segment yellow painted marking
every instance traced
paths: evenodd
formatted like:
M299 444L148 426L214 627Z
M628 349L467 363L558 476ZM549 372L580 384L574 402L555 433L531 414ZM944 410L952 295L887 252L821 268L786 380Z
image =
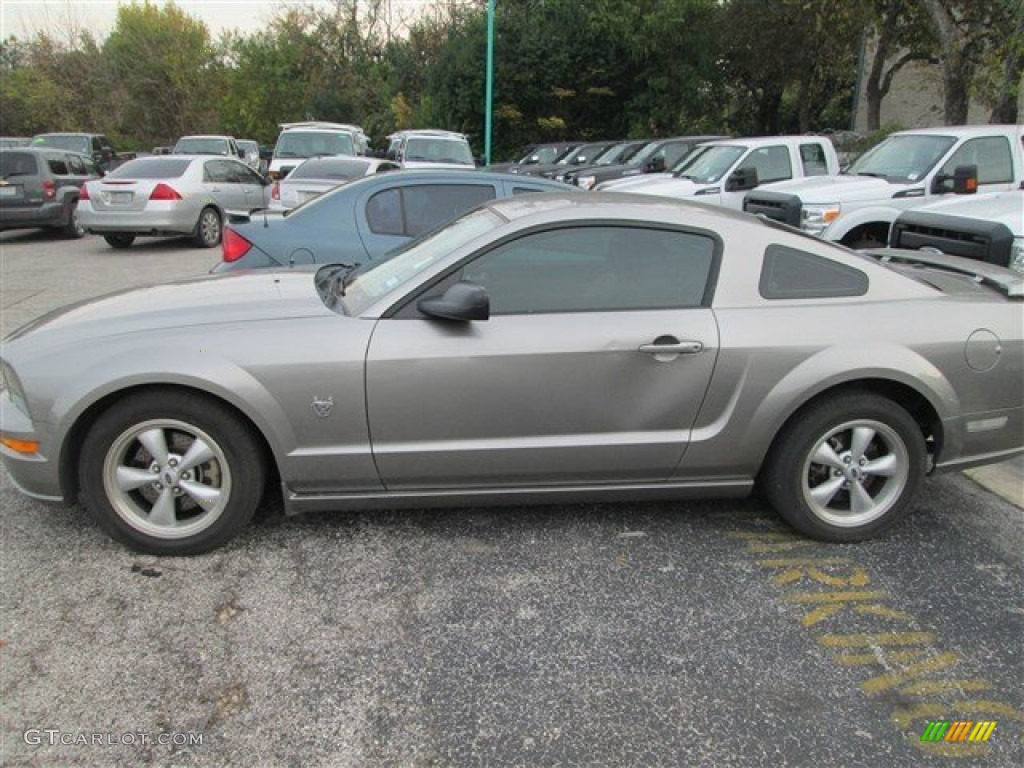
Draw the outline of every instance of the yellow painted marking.
M757 533L732 533L732 537L747 541L746 552L753 553L762 553L781 552L799 548L816 546L817 542L798 538L789 534Z
M840 653L835 657L837 662L846 666L863 665L879 665L883 663L883 659L875 654L856 654ZM893 662L910 661L925 655L929 652L923 649L919 650L899 651L884 654L884 659Z
M872 678L861 683L860 686L866 693L876 693L898 687L906 682L930 673L953 666L959 661L958 654L951 652L941 653L926 660L914 664L901 671Z
M786 596L787 601L801 603L836 603L856 601L883 600L889 598L886 592L857 591L845 592L838 591L836 592L824 592L794 593Z
M848 558L771 558L757 561L757 565L768 568L786 568L804 566L818 566L849 565L853 562Z
M955 702L951 705L928 701L916 705L910 708L895 710L892 715L893 720L901 730L911 730L917 726L919 720L947 719L948 713L971 715L997 716L997 720L1008 719L1024 722L1024 715L1012 707L1001 702L986 700L968 700Z
M983 741L987 741L991 735L997 725L997 721L990 721L985 730L979 735L978 740Z
M918 696L925 694L955 692L959 691L966 692L989 690L994 687L992 683L983 679L955 679L953 680L936 680L919 682L900 689L901 693L911 696Z
M989 721L982 721L977 724L970 734L968 738L969 741L981 742L986 741L997 723Z
M828 647L840 648L881 646L892 645L921 645L935 642L936 637L933 633L925 632L884 632L882 633L843 635L831 634L824 635L818 638L819 642Z
M870 580L866 571L862 568L853 565L851 576L844 577L831 574L816 565L804 565L794 566L783 572L774 576L773 580L776 584L785 585L806 578L819 583L835 587L859 587L866 586ZM762 564L767 561L758 561Z

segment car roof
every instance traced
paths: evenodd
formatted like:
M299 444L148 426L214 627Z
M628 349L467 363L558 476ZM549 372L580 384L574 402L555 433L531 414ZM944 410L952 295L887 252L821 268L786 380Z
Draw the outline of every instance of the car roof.
M572 209L573 214L582 219L594 218L607 222L614 219L642 221L652 219L714 231L719 231L735 225L747 226L760 220L747 214L727 208L651 195L610 192L589 192L574 194L567 189L563 191L510 197L488 202L486 206L509 221L529 217L538 217L542 223L549 218L553 221L564 221L566 211Z
M901 131L891 135L917 135L921 134L950 136L951 135L969 136L982 135L990 135L1004 132L1024 136L1024 125L1002 124L984 124L977 125L941 126Z
M233 140L233 137L226 135L187 135L179 138L178 141L181 141L185 139L202 139Z
M101 136L105 134L90 132L47 132L45 133L34 134L34 138L50 136L67 136L86 137Z

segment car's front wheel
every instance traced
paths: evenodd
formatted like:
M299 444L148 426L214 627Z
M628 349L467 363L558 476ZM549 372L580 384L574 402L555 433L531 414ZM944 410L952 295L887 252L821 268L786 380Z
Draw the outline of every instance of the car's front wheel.
M110 233L104 235L104 238L111 247L119 249L129 248L135 240L135 235L128 233Z
M814 538L835 542L864 540L891 527L910 507L924 477L927 458L923 432L907 411L892 401L870 393L855 392L837 395L818 401L799 413L777 438L761 475L762 488L779 514L797 530Z
M265 460L259 445L241 419L225 405L197 394L181 391L155 391L128 396L98 418L83 441L79 470L83 500L88 510L111 536L138 551L161 555L189 555L201 553L223 544L251 520L264 488Z
M220 214L214 207L208 207L203 209L198 218L193 238L197 246L211 248L219 244L222 236L222 223Z

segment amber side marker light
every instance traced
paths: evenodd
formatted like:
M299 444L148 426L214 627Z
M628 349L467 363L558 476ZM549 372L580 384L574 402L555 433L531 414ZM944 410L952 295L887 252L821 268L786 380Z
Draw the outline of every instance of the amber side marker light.
M0 442L8 448L18 453L28 454L37 453L39 446L39 441L23 440L2 436Z

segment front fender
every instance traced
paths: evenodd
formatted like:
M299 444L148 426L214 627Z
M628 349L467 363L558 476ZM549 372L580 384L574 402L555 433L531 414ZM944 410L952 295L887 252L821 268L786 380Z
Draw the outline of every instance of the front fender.
M63 446L70 431L88 409L107 396L133 388L150 385L183 386L207 393L230 404L247 417L265 437L279 465L282 458L296 446L296 437L282 407L264 386L246 371L228 359L200 350L194 345L164 346L150 355L139 354L137 350L121 352L95 361L92 365L77 371L53 400L47 419L52 426L54 445Z
M852 231L864 225L874 224L884 226L887 231L902 209L891 206L872 206L856 209L847 214L842 215L830 224L822 233L822 238L838 243Z

